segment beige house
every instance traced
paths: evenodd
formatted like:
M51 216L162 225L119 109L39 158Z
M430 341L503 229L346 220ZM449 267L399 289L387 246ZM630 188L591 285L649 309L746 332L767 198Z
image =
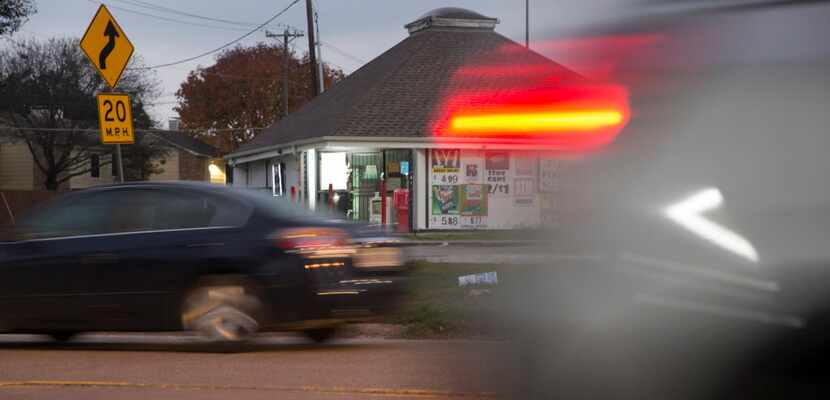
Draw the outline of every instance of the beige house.
M211 182L218 184L225 184L225 172L224 161L219 157L217 149L182 132L158 130L152 132L153 136L170 146L171 150L163 160L157 160L164 172L150 176L149 180L185 180ZM14 143L7 140L0 142L0 190L44 190L41 174L26 144L21 142ZM116 175L108 154L103 154L89 160L91 171L86 174L74 177L65 183L62 189L67 190L81 189L93 186L113 183Z

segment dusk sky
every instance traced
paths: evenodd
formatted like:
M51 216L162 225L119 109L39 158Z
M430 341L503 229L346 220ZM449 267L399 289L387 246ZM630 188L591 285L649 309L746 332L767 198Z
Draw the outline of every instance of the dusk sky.
M147 65L155 65L187 58L221 46L243 35L291 3L291 0L251 0L219 1L189 0L166 1L154 0L113 0L106 3L136 48L135 54L143 57ZM467 8L501 20L496 31L518 42L524 42L524 0L422 0L418 1L376 0L317 0L323 60L350 73L406 37L407 33L403 26L428 11L440 7L452 6ZM611 15L618 0L594 0L587 2L570 0L548 1L530 0L531 42L543 40L555 31L577 27ZM58 36L81 37L100 3L93 0L37 0L38 11L13 38L37 37L41 39ZM154 70L162 85L162 95L151 109L152 116L165 127L168 119L177 115L172 109L175 105L175 92L188 73L199 65L208 66L214 62L215 53L190 62ZM306 31L305 1L300 1L266 28L281 32L285 24ZM243 46L267 40L264 30L255 33L240 42ZM307 38L300 38L292 43L299 53L307 51ZM236 22L235 24L191 17L180 13Z

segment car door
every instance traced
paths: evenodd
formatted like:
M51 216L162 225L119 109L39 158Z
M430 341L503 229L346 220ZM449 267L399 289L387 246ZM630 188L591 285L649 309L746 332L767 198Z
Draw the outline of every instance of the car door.
M113 233L106 238L112 261L81 266L94 270L94 280L90 281L88 289L96 300L88 303L91 312L107 308L109 329L128 330L166 330L178 328L180 316L178 307L180 296L195 282L199 268L211 267L220 269L229 257L225 250L229 241L244 222L248 211L240 210L240 206L206 193L179 189L171 185L143 186L119 189L110 200L119 206L112 210Z
M87 281L93 278L87 269L81 268L82 264L96 259L101 261L106 259L106 249L102 249L96 237L109 231L109 205L86 195L71 195L33 214L20 222L16 239L2 244L4 256L0 261L0 328L35 331L70 331L86 329L97 316L87 313L89 296L85 289Z

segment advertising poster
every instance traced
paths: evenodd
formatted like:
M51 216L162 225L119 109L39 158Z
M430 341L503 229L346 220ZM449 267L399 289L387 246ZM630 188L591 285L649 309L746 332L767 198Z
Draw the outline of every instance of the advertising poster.
M505 151L487 151L485 154L485 165L486 169L491 170L505 170L509 169L510 161L510 157L509 152Z
M510 185L508 181L508 172L510 164L510 157L508 152L504 151L489 151L485 153L486 183L489 184L489 194L495 196L500 196L502 197L510 195Z
M506 229L537 226L541 223L539 191L540 187L540 165L537 152L528 151L484 150L474 149L430 149L428 155L429 176L428 229Z
M460 156L460 149L431 149L431 166L434 173L458 173L461 165Z
M515 157L515 176L535 176L535 159L528 156L522 157Z
M446 215L448 214L455 215L459 214L459 186L455 185L432 185L432 215Z
M459 181L459 176L461 168L461 157L459 149L432 149L430 158L431 170L431 180L432 184L451 185L456 185Z
M516 178L513 185L514 191L514 205L518 207L532 207L535 203L535 183L533 178Z
M480 181L481 176L480 167L477 163L471 163L470 164L466 164L464 169L465 171L464 177L466 182L476 182Z
M430 227L440 229L457 229L460 224L459 218L460 196L458 183L462 174L461 153L460 149L430 149L430 176L431 192L430 211L431 209Z
M530 178L516 178L513 185L514 191L514 195L517 197L522 197L535 196L534 179Z
M557 165L556 160L542 157L539 162L539 193L551 193L555 191L555 185L557 170Z
M486 216L488 211L487 206L488 193L485 185L475 184L462 185L461 194L461 205L460 214L466 216Z

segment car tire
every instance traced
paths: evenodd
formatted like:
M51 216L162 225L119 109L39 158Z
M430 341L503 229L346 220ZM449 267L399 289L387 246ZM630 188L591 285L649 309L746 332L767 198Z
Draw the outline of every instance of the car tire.
M303 331L303 334L309 339L316 343L322 343L326 342L330 340L335 336L338 331L338 327L327 327L323 328L308 329Z
M251 286L238 279L231 277L214 277L202 281L184 297L182 308L182 325L184 329L197 332L214 341L233 342L247 339L259 330L262 305L259 297Z
M66 342L72 339L76 334L75 332L51 332L53 333L49 333L49 336L53 338L56 342Z

